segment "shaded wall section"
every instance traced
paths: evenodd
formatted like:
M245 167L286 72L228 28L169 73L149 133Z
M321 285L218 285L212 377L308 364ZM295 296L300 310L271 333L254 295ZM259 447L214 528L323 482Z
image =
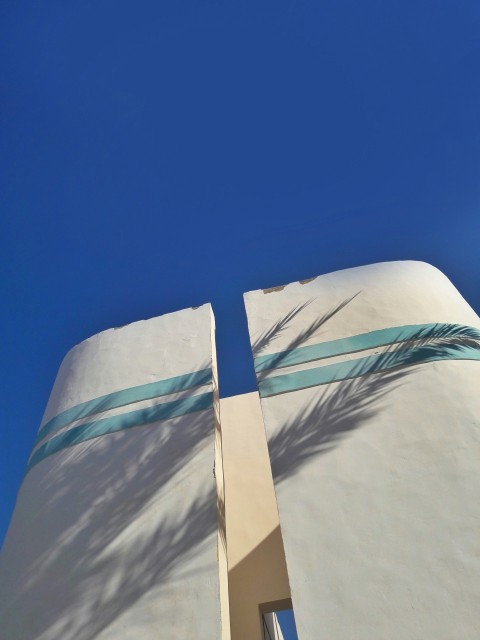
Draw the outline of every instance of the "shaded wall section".
M232 640L263 640L261 611L270 611L290 605L290 593L281 534L265 435L258 394L251 393L220 400L221 413L225 493L227 548L229 576L230 615Z
M444 275L426 263L398 262L351 269L269 290L249 292L245 297L251 340L274 480L298 635L301 640L321 639L389 640L476 638L480 624L480 539L477 532L480 519L480 395L480 320Z
M11 640L131 640L202 638L220 638L219 578L217 556L217 517L215 481L213 475L215 430L212 366L212 314L209 304L100 333L70 350L60 368L19 495L0 561L0 625L2 636Z

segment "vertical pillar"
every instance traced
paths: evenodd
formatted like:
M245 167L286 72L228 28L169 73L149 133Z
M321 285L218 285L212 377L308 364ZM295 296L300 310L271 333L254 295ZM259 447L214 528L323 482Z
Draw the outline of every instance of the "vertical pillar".
M231 640L263 640L265 633L264 625L269 624L268 629L279 626L272 611L290 606L290 592L278 515L259 399L257 392L221 399L221 407L226 507L226 528L228 547L229 590L231 629Z

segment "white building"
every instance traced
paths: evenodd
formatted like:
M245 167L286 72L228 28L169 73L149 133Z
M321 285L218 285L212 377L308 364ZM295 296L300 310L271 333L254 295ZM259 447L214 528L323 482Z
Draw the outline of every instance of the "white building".
M441 272L424 263L396 262L352 269L281 287L248 293L245 297L259 392L218 400L213 316L209 304L100 333L72 349L62 363L35 443L0 559L0 632L5 640L185 640L257 640L282 638L274 612L293 605L299 640L421 640L474 640L480 630L480 466L480 319Z

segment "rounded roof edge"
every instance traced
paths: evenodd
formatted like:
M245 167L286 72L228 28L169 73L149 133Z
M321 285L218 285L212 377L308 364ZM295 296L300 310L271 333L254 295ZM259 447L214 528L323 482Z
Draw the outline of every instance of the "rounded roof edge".
M298 284L302 285L306 285L322 277L331 275L370 269L371 268L380 268L383 266L390 268L396 266L400 267L405 266L411 267L415 264L422 269L426 268L436 272L444 278L449 279L439 268L425 261L419 260L395 260L393 261L385 261L350 267L320 274L312 277L308 277L304 279L266 288L262 288L245 292L243 295L244 299L251 294L257 294L261 293L266 294L281 292L289 286Z
M104 335L140 325L181 313L191 312L195 312L206 308L212 320L214 319L213 311L211 303L209 302L193 307L188 307L149 318L141 319L115 327L110 327L91 335L72 346L65 354L62 361L66 359L73 351L92 340Z

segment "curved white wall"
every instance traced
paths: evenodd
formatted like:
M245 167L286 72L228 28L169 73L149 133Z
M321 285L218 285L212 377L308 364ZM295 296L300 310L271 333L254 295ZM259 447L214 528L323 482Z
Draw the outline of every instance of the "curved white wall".
M288 597L289 583L300 640L385 640L477 638L480 625L480 539L478 535L480 478L480 320L444 275L426 263L398 262L351 269L245 296L281 529L277 525L275 505L249 526L248 519L267 496L257 409L253 396L223 400L225 426L220 429L212 314L209 304L101 333L73 348L62 364L49 401L0 558L0 634L9 640L229 639L228 599L232 608L232 637L249 626L259 632L259 603ZM260 468L263 487L252 503L247 494L252 494ZM217 506L227 523L218 528ZM245 454L258 470L245 468ZM283 536L287 569L280 551ZM230 594L226 592L227 569L230 573ZM225 475L226 511L222 502Z
M220 638L219 582L217 556L217 518L214 476L214 417L211 375L212 363L212 316L209 304L103 332L73 348L63 361L42 422L44 436L36 445L37 456L23 482L0 561L0 625L2 637L15 640L96 640ZM61 414L75 406L77 414ZM60 414L60 422L48 422ZM55 453L47 450L54 443Z
M267 435L299 639L378 640L443 640L477 638L480 625L480 541L478 526L480 519L480 402L479 319L444 275L425 263L402 262L373 265L326 275L304 282L245 295L251 340L257 364L263 414ZM333 341L369 333L369 337L346 342ZM434 325L417 331L410 325ZM273 360L265 357L280 352Z

